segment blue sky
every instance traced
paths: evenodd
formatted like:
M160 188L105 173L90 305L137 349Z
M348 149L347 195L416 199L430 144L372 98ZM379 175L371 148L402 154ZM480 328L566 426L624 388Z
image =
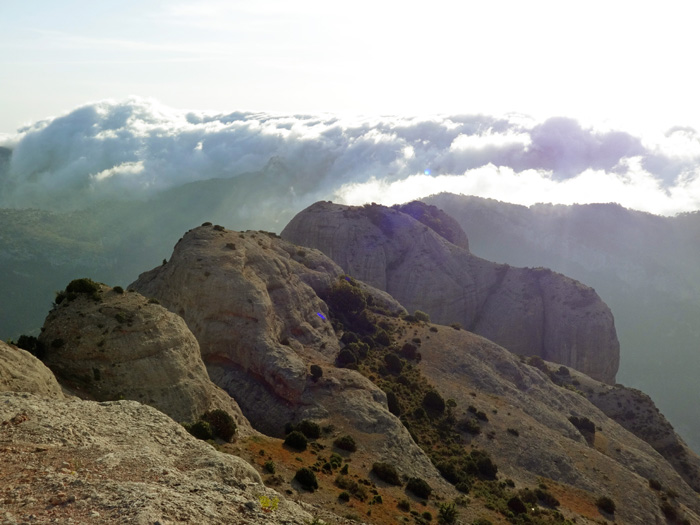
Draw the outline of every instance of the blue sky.
M223 111L254 110L293 113L316 112L405 115L520 112L540 118L558 115L574 117L591 124L648 128L700 124L695 96L700 87L693 54L696 47L693 8L686 2L645 3L621 1L576 3L537 0L531 1L458 2L439 0L428 3L359 0L348 4L315 0L281 1L157 1L1 0L0 5L0 133L11 133L25 123L64 113L84 103L108 98L151 97L174 108Z

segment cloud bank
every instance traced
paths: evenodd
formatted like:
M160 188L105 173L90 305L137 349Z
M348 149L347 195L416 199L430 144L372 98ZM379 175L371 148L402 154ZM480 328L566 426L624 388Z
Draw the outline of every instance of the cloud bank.
M104 101L86 105L62 116L34 123L3 142L13 153L0 155L0 206L14 207L80 208L109 198L148 198L165 190L191 182L215 178L232 178L259 171L278 178L303 200L330 199L355 205L370 201L391 204L443 191L478 195L524 204L540 202L618 202L624 206L665 215L700 209L700 134L693 128L678 127L643 136L627 130L589 128L570 118L558 117L539 122L521 115L460 115L429 118L404 118L394 117L345 119L327 115L278 115L262 113L219 114L174 110L151 100L133 98L122 102Z

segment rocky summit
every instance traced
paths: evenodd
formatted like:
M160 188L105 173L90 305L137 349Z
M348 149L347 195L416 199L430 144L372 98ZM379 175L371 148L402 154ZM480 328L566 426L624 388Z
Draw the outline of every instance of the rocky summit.
M284 229L281 236L294 243L319 249L354 277L389 293L410 311L419 310L428 313L433 321L445 324L457 323L521 355L534 355L575 368L597 379L613 384L619 364L619 347L612 314L593 289L569 278L546 269L517 268L490 262L472 255L463 240L458 247L432 228L446 223L427 213L419 214L411 207L413 215L430 218L425 223L402 211L372 204L361 207L351 207L325 202L318 202L299 213ZM450 227L452 240L467 239L464 233L454 235L455 224Z

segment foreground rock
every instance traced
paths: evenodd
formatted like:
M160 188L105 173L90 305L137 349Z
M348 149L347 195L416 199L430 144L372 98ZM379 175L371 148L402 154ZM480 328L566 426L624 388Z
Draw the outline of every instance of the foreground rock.
M12 346L0 340L0 392L30 392L43 397L54 398L63 398L64 396L61 388L52 372L41 361L25 350Z
M197 341L181 318L137 293L127 293L94 283L99 289L95 296L81 292L72 300L64 299L48 314L39 340L46 349L45 362L62 382L80 397L101 401L131 399L153 406L180 422L196 421L204 412L219 408L233 416L241 433L246 434L252 430L233 399L211 382L202 361Z
M382 444L377 453L379 457L400 453L405 473L427 478L437 487L446 485L422 450L414 443L405 427L387 409L385 393L356 371L335 368L334 361L340 349L336 333L328 320L328 308L315 291L327 290L343 270L317 250L300 247L263 232L231 232L218 226L206 225L190 231L179 241L167 263L141 275L130 287L149 297L155 297L167 308L183 317L199 342L203 358L212 379L234 397L255 428L268 435L282 436L285 424L308 418L320 421L328 420L339 430L382 436ZM404 311L396 302L381 291L371 291L375 301L389 310ZM317 382L310 375L310 365L319 365L323 376Z
M408 214L381 206L349 207L326 202L318 202L298 214L281 233L282 237L292 242L321 250L351 275L390 294L409 310L427 311L433 321L445 324L457 323L521 355L538 355L545 359L571 366L601 381L613 384L619 364L619 346L611 312L592 289L564 276L545 269L514 268L489 262L474 256L464 247L457 246ZM465 246L465 241L450 229L450 237ZM435 222L435 216L431 215L427 223Z
M211 446L190 436L179 424L153 408L131 401L101 403L78 400L47 400L28 394L0 393L0 448L3 460L0 488L3 498L3 523L79 523L84 524L127 523L150 525L155 523L260 524L309 523L312 516L262 484L259 474L240 458L218 452ZM262 512L260 496L279 499L275 512Z

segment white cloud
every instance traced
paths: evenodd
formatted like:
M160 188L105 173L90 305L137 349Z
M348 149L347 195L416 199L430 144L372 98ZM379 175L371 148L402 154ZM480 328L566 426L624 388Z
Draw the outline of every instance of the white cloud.
M539 122L519 116L468 115L425 118L340 119L331 115L298 115L259 113L216 114L172 109L153 100L131 99L122 102L106 101L88 104L60 117L37 122L8 142L14 149L10 164L0 181L0 204L16 206L78 206L111 196L145 198L184 183L211 178L232 178L246 173L266 171L270 180L293 188L298 199L335 198L351 204L371 201L393 204L443 191L471 194L525 204L540 202L618 202L629 207L663 214L695 209L700 201L700 144L695 130L680 128L644 140L622 130L588 128L573 119L557 118Z

